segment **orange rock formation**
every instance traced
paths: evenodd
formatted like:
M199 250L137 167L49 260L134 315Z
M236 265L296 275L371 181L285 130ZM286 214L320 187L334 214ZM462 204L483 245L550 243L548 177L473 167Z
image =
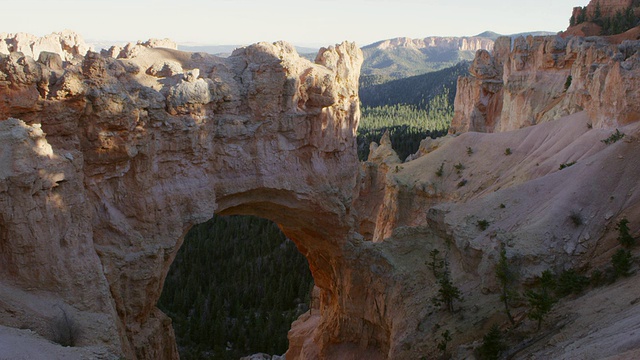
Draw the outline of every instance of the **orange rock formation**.
M468 131L495 132L513 130L553 120L581 111L587 111L592 119L594 127L612 127L624 125L640 119L640 99L636 90L640 84L637 77L638 42L628 42L618 45L612 45L600 38L587 39L582 38L530 37L520 37L513 40L513 46L509 37L497 39L493 54L480 50L470 69L471 76L460 78L458 82L458 91L455 102L455 114L450 132L457 133Z

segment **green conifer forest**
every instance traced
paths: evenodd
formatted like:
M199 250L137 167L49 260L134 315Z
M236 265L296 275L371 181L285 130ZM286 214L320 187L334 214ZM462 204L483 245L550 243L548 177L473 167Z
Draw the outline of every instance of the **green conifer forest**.
M447 134L453 115L453 105L455 97L458 77L468 74L469 63L463 61L453 67L422 75L397 80L365 88L360 90L362 116L358 132L358 154L361 161L367 160L369 153L369 147L372 141L378 143L385 131L389 131L390 138L394 149L402 161L417 151L421 141L427 137L436 138Z
M158 306L172 318L181 359L236 359L254 353L282 354L287 351L288 343L286 336L291 324L299 315L308 310L309 296L313 284L307 261L298 251L292 241L286 239L277 226L268 220L247 216L215 217L209 221L193 227L187 235L170 270Z

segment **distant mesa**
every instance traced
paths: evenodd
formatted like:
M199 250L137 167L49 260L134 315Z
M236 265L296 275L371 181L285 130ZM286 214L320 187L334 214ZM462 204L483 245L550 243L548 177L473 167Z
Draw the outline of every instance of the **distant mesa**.
M178 50L189 52L203 52L211 54L222 57L230 56L233 51L247 45L216 45L182 44L178 44ZM296 51L301 55L306 54L312 54L314 58L320 48L295 46Z
M491 31L486 31L474 36L477 37L486 38L494 40L494 41L503 36L507 36L512 38L516 38L521 36L525 37L530 36L544 36L555 35L555 32L544 31L540 31L526 32L507 35L501 34Z
M477 37L446 37L433 36L420 39L414 39L406 37L402 37L384 40L362 47L365 49L375 48L384 50L392 48L403 47L419 50L433 48L453 49L462 51L469 50L475 51L476 50L483 49L488 50L492 48L493 44L493 40Z
M474 36L456 37L443 37L433 36L420 39L414 39L403 37L379 41L362 47L365 59L362 70L361 85L364 88L394 80L423 74L444 69L455 65L462 61L469 61L473 60L477 51L482 50L489 51L493 49L495 40L503 35L490 31L486 31ZM537 36L556 35L552 32L539 31L515 34L508 36L515 38L522 36Z

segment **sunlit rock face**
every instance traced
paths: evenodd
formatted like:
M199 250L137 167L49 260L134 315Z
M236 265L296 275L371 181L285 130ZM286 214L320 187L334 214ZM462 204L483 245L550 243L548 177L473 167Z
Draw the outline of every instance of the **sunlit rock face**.
M414 39L402 37L382 41L373 45L381 50L397 48L406 48L420 50L435 48L450 50L467 51L487 50L491 48L494 42L491 39L479 37L429 37L421 39Z
M0 33L0 54L7 54L13 52L19 52L35 59L39 59L42 53L50 53L59 55L64 61L71 61L76 57L82 57L91 49L90 45L86 44L82 36L79 34L70 30L66 30L59 32L55 32L45 36L39 37L25 33L16 33L10 34L4 33Z
M0 324L32 328L46 337L51 335L47 323L63 309L75 318L83 330L80 345L99 345L128 358L151 359L178 357L169 319L155 307L166 273L189 226L209 219L214 213L259 215L278 222L308 259L318 286L322 289L324 313L320 327L333 329L332 342L353 325L339 304L343 295L335 289L342 284L343 248L350 238L353 220L350 209L357 173L355 134L359 119L357 85L362 56L355 44L346 43L320 51L314 64L298 56L291 45L262 43L236 50L227 60L200 53L182 53L151 42L131 46L113 57L90 52L73 62L55 53L39 60L15 51L0 57L0 264L0 303L7 304L7 311L0 313ZM324 352L319 338L315 346Z
M455 114L450 132L459 133L467 131L496 132L513 130L553 120L582 111L587 111L593 120L592 126L599 128L625 125L640 118L640 99L637 90L640 86L638 62L640 55L640 41L625 41L620 44L609 44L604 38L589 38L533 37L512 39L504 37L497 39L493 53L479 51L470 69L471 76L459 78L455 105Z

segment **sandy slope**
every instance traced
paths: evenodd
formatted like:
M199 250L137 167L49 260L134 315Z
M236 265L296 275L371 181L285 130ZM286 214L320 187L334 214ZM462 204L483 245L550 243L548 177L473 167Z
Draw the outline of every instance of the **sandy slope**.
M563 326L557 331L551 331L548 337L535 344L525 351L518 354L516 358L527 359L579 359L583 360L616 359L636 359L640 358L640 285L637 275L624 280L620 280L612 285L593 290L580 297L560 303L554 311L549 320Z
M582 112L553 121L514 131L489 134L475 132L424 142L422 157L406 163L392 162L387 165L385 205L381 212L391 215L377 217L386 220L387 235L377 240L398 257L389 261L407 274L407 281L422 289L414 293L404 292L403 297L419 300L405 305L419 321L406 323L406 331L416 350L414 355L434 352L435 341L425 341L420 338L437 337L444 328L453 332L453 348L460 347L453 358L468 359L475 342L495 323L507 325L499 299L494 269L500 243L506 244L510 263L518 273L519 285L529 283L544 270L551 269L555 274L571 268L604 269L617 247L615 224L624 216L632 222L632 234L639 236L640 210L640 160L639 123L619 128L625 135L622 140L608 145L603 143L616 129L592 129L586 112ZM562 300L548 319L542 333L537 334L533 323L527 319L525 302L512 311L522 323L516 331L524 333L527 340L546 334L542 338L519 352L514 358L549 359L601 359L609 357L634 358L640 346L640 309L636 304L640 295L638 280L636 275L629 280L593 290L579 298ZM429 249L439 242L452 241L451 262L453 280L463 291L462 312L454 318L437 312L432 314L425 311L433 289L422 265ZM440 324L438 332L414 332L424 324ZM584 223L576 227L569 218L572 213L578 213ZM488 220L487 230L478 229L478 220ZM435 231L440 239L430 239L429 231ZM560 170L560 165L574 162L572 166ZM444 164L442 177L435 173ZM386 153L383 144L376 154ZM404 251L391 251L396 247L408 249ZM511 155L504 154L507 148L511 149ZM402 358L411 358L407 351Z
M78 348L61 346L41 337L34 332L28 329L24 330L0 326L0 360L85 360L89 359L102 360L116 360L120 358L110 353L104 348L96 347Z

